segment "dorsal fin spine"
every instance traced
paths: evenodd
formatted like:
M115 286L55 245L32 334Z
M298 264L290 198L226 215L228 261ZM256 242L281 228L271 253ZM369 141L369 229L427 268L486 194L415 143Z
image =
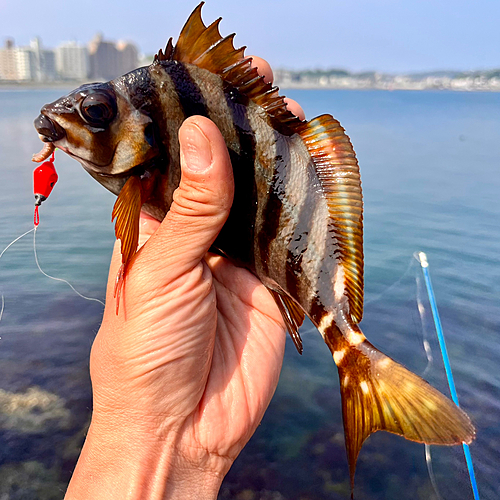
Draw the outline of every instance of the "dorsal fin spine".
M165 49L165 55L171 60L195 65L219 75L223 80L236 88L244 95L262 107L272 120L274 126L281 132L290 135L303 123L288 111L282 98L278 99L278 90L260 78L256 69L251 67L251 58L244 58L245 47L236 50L233 44L234 34L221 38L218 27L221 19L215 21L207 27L202 21L201 14L202 2L194 10L180 33L178 41L171 53ZM159 57L155 61L166 59Z

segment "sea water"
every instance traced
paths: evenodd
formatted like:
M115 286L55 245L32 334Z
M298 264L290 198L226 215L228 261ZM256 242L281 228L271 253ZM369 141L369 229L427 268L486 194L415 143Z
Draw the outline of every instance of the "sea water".
M460 401L478 427L478 438L471 446L481 498L494 499L500 497L500 342L498 336L500 328L500 94L484 93L289 90L286 94L302 103L308 117L331 112L347 130L360 161L365 205L365 313L361 327L372 343L449 394L427 302L423 296L423 325L418 311L416 278L420 272L412 254L422 250L427 254ZM77 457L90 416L91 402L88 362L91 345L102 318L102 306L81 300L65 284L52 282L39 273L33 260L32 234L15 244L0 260L0 292L5 296L5 310L0 326L0 498L61 499ZM272 499L349 499L349 480L344 448L338 377L330 353L310 324L303 326L304 354L300 357L288 341L280 384L262 423L224 481L219 498ZM41 206L37 244L41 266L47 273L70 280L81 293L103 299L114 236L110 217L114 197L87 175L78 163L58 151L55 158L60 180L48 201ZM0 250L21 233L32 227L33 208L31 155L42 147L32 124L42 105L64 95L64 90L38 90L0 91ZM436 499L427 471L423 446L386 433L377 433L364 445L357 464L356 491L358 499ZM472 499L461 447L431 449L439 494L445 499ZM430 365L422 347L425 339L431 344L433 360Z

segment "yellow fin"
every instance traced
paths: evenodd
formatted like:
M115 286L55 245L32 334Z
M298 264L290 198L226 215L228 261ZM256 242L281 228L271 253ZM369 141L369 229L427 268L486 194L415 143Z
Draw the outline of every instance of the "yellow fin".
M349 301L350 313L357 324L361 321L363 314L363 296L364 290L363 267L363 206L361 184L358 162L350 140L338 121L330 115L322 115L306 123L303 123L299 132L314 162L317 174L322 186L327 202L332 229L341 251L340 257L344 272L345 288Z
M116 217L115 230L116 238L121 240L122 264L126 265L137 251L139 236L139 222L140 212L143 202L143 191L140 178L136 176L131 176L127 181L121 190L115 203L112 214L112 222Z
M299 333L299 329L303 322L305 317L304 313L300 307L295 301L284 294L268 288L276 303L281 313L291 338L299 354L302 354L303 350L302 340Z
M357 457L364 441L374 432L382 430L397 434L416 442L438 445L456 445L463 442L469 443L475 438L475 429L466 413L428 383L376 349L367 340L355 347L349 346L344 349L333 353L339 372L345 437L351 480L351 487L353 488Z

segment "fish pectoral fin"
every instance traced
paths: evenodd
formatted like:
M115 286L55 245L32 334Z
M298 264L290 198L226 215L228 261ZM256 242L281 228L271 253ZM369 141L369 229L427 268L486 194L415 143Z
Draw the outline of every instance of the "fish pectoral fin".
M115 228L115 232L116 238L121 240L122 265L126 265L137 251L139 236L139 222L140 212L143 201L143 191L140 177L135 176L131 176L127 181L121 190L115 203L112 213L112 222L116 219Z
M299 328L304 321L305 315L299 305L292 299L283 293L268 288L276 303L281 313L291 338L299 354L302 354L303 350L302 341L299 332Z
M416 442L438 445L455 445L463 442L469 443L475 438L475 429L466 413L424 380L379 351L366 340L356 346L351 346L333 353L339 372L345 437L352 488L354 484L354 477L357 458L363 443L372 433L382 430L397 434Z

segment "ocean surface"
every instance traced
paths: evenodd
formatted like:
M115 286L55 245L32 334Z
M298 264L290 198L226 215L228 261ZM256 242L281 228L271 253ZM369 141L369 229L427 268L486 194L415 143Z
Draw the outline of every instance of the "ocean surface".
M449 395L420 269L413 252L426 251L460 401L477 426L478 437L471 447L481 499L500 499L500 94L484 93L348 91L292 91L285 92L302 104L308 117L330 112L341 121L350 136L360 161L365 201L365 265L366 305L362 329L373 344L426 378ZM89 350L102 318L102 305L79 298L65 284L47 279L37 270L33 255L32 232L12 246L0 260L0 292L5 298L0 330L0 499L62 499L82 443L92 407L88 367ZM300 357L288 341L279 387L260 427L234 464L222 486L219 499L250 500L349 499L349 479L344 447L337 371L319 334L309 325L303 325L304 355ZM114 197L87 175L78 163L59 152L56 161L60 179L50 199L41 206L37 245L40 264L47 273L69 280L82 294L103 299L114 236L110 218ZM33 225L32 154L41 148L32 123L41 106L65 93L60 90L1 91L0 96L0 251ZM356 475L356 499L439 499L429 477L423 446L386 433L376 433L361 450ZM472 494L461 447L432 448L432 466L441 499L471 499ZM424 341L433 349L431 363L424 352Z

